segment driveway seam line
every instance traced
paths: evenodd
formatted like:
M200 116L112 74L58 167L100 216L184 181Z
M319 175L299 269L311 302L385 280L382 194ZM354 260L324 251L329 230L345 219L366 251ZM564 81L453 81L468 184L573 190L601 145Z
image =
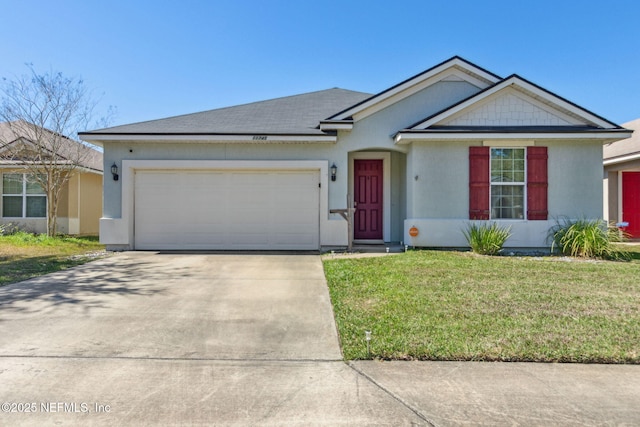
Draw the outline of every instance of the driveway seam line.
M416 408L408 402L399 396L383 386L379 383L373 378L361 370L356 367L352 362L349 361L345 364L361 376L405 407L416 415L430 426L433 427L438 427L436 423L430 419Z

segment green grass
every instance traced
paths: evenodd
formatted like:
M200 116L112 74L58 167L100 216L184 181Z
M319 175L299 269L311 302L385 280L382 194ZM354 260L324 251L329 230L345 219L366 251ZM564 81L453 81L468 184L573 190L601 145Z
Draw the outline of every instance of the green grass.
M324 264L345 358L354 359L526 361L616 363L640 363L640 262L637 257L631 262L589 261L552 257L485 257L466 252L412 251L404 254L374 258L350 259L326 259ZM365 333L372 330L371 353L367 352Z
M97 237L69 237L65 236L49 237L45 235L37 235L21 232L9 235L0 235L0 286L20 281L83 264L95 258L96 252L104 252L104 246L99 243Z

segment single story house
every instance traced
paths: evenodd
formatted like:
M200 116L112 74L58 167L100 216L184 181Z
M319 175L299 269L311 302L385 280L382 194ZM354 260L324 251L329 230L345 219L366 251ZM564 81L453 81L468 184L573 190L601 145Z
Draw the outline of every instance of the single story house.
M624 230L629 233L631 238L640 240L640 118L622 125L634 131L632 138L619 141L605 145L603 150L604 166L605 219L618 224L622 223Z
M31 162L30 151L33 144L33 135L51 134L51 140L56 139L55 153L60 157L56 160L62 168L66 168L65 162L77 160L78 166L73 169L71 176L62 188L58 205L57 228L59 233L75 235L97 235L99 231L99 223L102 212L102 153L82 143L25 122L1 122L0 127L0 178L2 182L0 189L0 224L10 224L24 230L37 233L47 233L47 195L41 185L32 179L33 168L27 168L24 162ZM45 147L39 154L48 152ZM49 139L45 137L41 141Z
M104 166L115 173L104 180L104 212L100 222L100 239L109 249L242 250L310 250L348 246L350 227L339 211L354 207L352 237L356 243L400 242L417 247L467 247L463 232L471 221L493 221L513 227L507 248L548 248L547 233L557 216L602 218L602 145L631 136L631 132L515 74L504 78L456 56L374 95L336 88L174 117L84 132L80 138L104 147Z

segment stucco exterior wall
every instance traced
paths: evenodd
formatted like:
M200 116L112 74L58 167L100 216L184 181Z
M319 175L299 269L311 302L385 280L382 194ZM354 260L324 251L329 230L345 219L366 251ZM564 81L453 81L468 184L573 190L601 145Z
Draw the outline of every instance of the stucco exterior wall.
M407 157L407 178L408 204L404 241L411 246L434 247L466 247L467 243L462 232L469 224L468 215L469 187L468 148L472 143L461 141L441 141L426 143L414 143ZM602 218L602 179L599 172L601 163L601 144L597 142L573 141L540 141L535 144L548 146L548 204L549 216L547 221L499 220L500 224L512 227L512 237L507 242L506 247L548 247L546 239L548 230L558 217L579 218ZM408 229L413 226L419 228L419 236L413 238L408 235Z
M76 219L79 218L79 209L80 211L78 192L79 192L80 178L79 174L74 174L69 180L67 186L67 197L68 201L67 208L67 217ZM68 195L72 195L72 197L68 197Z
M406 128L427 117L459 101L480 91L478 87L466 82L440 82L423 90L405 98L400 102L393 104L382 110L356 121L352 131L344 134L339 143L349 146L351 151L355 151L370 148L387 147L394 147L392 137L397 131ZM395 147L396 151L404 148Z
M565 141L549 143L549 159L548 164L549 184L548 197L549 217L567 216L571 218L602 218L602 199L603 195L602 184L602 144L598 142L582 141ZM579 150L574 148L580 146Z
M408 213L409 217L418 218L466 218L468 214L468 148L471 143L459 142L441 142L413 143L411 150L411 168L407 170L407 180L412 184L412 208Z

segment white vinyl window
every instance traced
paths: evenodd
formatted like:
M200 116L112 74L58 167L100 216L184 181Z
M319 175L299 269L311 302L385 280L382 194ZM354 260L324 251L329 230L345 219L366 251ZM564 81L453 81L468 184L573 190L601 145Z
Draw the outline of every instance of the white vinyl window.
M2 187L2 216L5 218L42 218L46 217L46 195L44 190L38 181L28 174L14 173L3 174Z
M525 219L525 181L526 173L525 152L525 148L491 148L491 162L490 166L491 188L491 219Z

